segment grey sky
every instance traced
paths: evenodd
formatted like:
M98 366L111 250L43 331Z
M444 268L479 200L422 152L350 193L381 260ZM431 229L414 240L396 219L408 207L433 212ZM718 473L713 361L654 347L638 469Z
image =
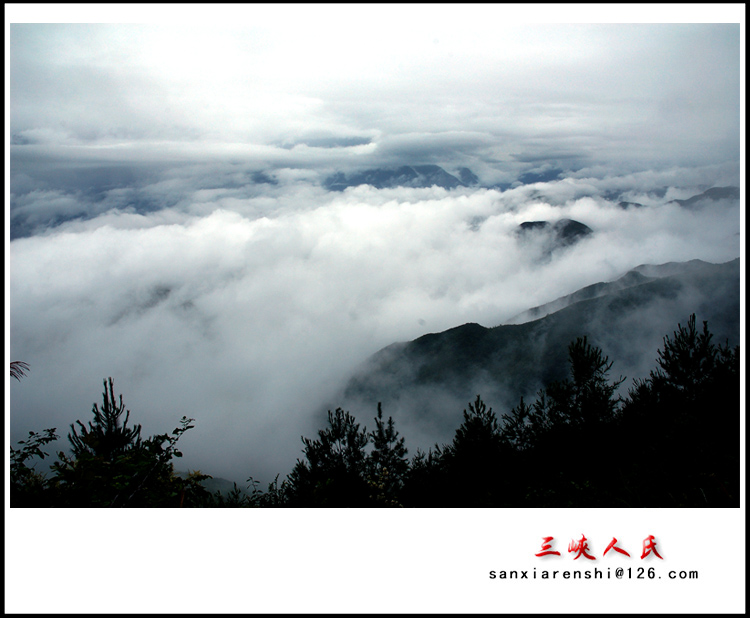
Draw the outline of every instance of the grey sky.
M319 7L296 6L292 9L243 7L234 23L198 25L98 24L12 24L11 29L11 126L14 156L50 157L57 161L112 161L133 163L215 159L252 161L277 166L325 167L396 161L406 156L424 161L503 162L506 170L521 168L519 161L548 160L572 167L605 162L634 165L702 164L736 159L739 149L739 24L510 24L502 6L478 5ZM326 139L370 140L370 144L338 149L303 148Z

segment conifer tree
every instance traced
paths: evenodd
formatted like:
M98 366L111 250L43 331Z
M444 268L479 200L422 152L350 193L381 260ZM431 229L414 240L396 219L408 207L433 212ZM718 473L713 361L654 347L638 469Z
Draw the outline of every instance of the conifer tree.
M607 480L603 475L601 469L591 465L592 461L605 458L615 443L612 439L612 425L621 408L622 400L616 393L624 378L610 382L609 376L613 363L584 336L576 339L568 347L569 377L552 383L540 390L534 403L529 405L523 400L504 417L502 440L512 448L514 455L505 459L516 463L518 469L524 471L514 478L508 493L523 496L530 506L571 506L586 500L587 506L602 506L608 498Z
M547 388L547 394L550 401L550 420L553 425L562 424L580 425L604 422L612 420L618 408L620 401L614 394L625 379L621 377L610 384L608 376L613 364L602 352L600 348L590 345L586 336L577 338L569 347L570 379L554 383Z
M463 410L463 421L456 431L452 442L441 449L435 449L441 465L438 469L444 474L446 481L453 490L445 496L445 506L501 506L504 499L504 489L507 479L506 458L510 450L502 439L497 416L477 394L475 401L469 403L468 410Z
M463 422L456 431L451 447L451 451L454 455L463 456L496 450L500 442L500 434L498 420L496 414L482 400L478 394L475 401L469 403L468 410L463 411Z
M401 476L408 467L408 462L405 458L407 451L404 437L399 437L399 433L395 428L395 424L391 416L387 421L383 421L382 404L378 402L377 414L375 418L376 428L369 435L373 445L373 449L369 456L369 463L375 474L385 468L389 470L392 475Z
M73 454L78 458L85 454L111 462L118 456L131 449L135 449L141 447L141 425L127 427L130 413L124 406L122 395L119 396L119 403L115 398L111 376L108 381L104 380L104 387L103 400L101 408L94 402L92 412L94 420L88 422L88 429L79 419L75 422L80 428L82 435L78 435L75 424L71 424L72 433L67 435L72 447ZM123 412L126 416L121 420Z
M736 506L739 502L739 476L740 464L738 439L740 406L739 347L717 346L705 320L701 332L696 326L696 315L691 313L685 325L679 324L673 335L663 337L663 347L657 351L657 366L646 379L635 380L623 411L621 433L637 447L637 462L666 490L655 496L643 488L637 494L640 502L668 507L701 506ZM640 473L637 466L630 478ZM635 478L629 482L635 487L638 482Z
M377 488L377 499L386 504L393 506L397 504L396 497L402 486L404 477L408 469L409 464L406 458L407 451L404 438L400 437L392 417L389 417L387 421L383 420L382 406L379 401L375 418L376 428L368 435L374 447L367 459L370 482Z
M503 423L502 430L502 439L514 448L518 450L524 450L528 448L532 445L533 441L532 433L533 429L533 407L526 404L522 396L519 405L511 409L510 413L502 416Z
M702 386L712 378L716 365L719 349L711 342L713 335L709 332L707 322L703 322L702 332L697 331L695 314L691 314L684 328L680 323L672 338L665 336L663 348L658 351L658 368L652 375L653 381L661 381L668 387L682 394L688 400L693 400L697 397Z
M72 448L72 457L60 451L52 468L55 474L51 480L56 494L56 506L91 507L139 507L190 506L208 493L199 482L209 477L196 472L183 479L175 475L171 459L182 456L176 445L181 436L192 427L192 419L183 416L178 427L169 434L161 434L142 439L140 425L128 427L129 415L120 396L115 398L112 378L105 380L102 406L94 405L92 411L94 419L86 426L79 420L72 424L68 438Z
M368 490L365 465L366 459L365 448L369 441L366 429L361 429L353 416L338 407L334 412L328 411L328 427L318 431L318 439L303 438L305 460L298 460L287 479L286 492L290 506L360 506L367 500Z

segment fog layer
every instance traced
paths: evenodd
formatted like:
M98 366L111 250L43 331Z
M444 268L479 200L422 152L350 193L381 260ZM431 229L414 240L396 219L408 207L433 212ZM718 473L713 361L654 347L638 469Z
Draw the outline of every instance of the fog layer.
M36 9L37 22L49 22L50 5L10 7L7 226L9 359L29 362L30 375L10 385L10 439L53 426L64 436L75 419L86 420L109 375L145 434L170 431L184 414L195 419L195 428L183 437L184 466L242 482L249 475L266 480L290 470L301 451L300 435L312 435L324 420L316 414L368 357L387 345L471 322L491 327L592 283L615 279L639 264L698 259L719 264L740 256L741 202L736 196L684 203L711 188L741 187L741 23L584 23L598 7L563 7L565 23L538 23L538 7L491 5L263 5L199 7L151 7L132 23L40 23L12 16ZM365 170L437 165L469 186L325 189L328 177L356 178ZM519 225L540 220L592 233L559 251L542 236L518 237ZM363 424L371 424L375 409L350 410ZM655 7L647 6L640 15L653 21ZM76 7L65 7L67 20L77 19ZM626 16L635 21L641 9L633 5ZM681 6L680 20L694 10Z
M700 187L672 186L687 170L649 175L649 186L667 188L659 198L647 190L642 177L572 178L508 190L376 189L365 186L331 194L313 186L289 186L277 196L227 198L197 190L185 198L185 207L140 214L113 209L87 220L64 223L44 234L15 240L11 244L11 355L31 364L30 376L12 387L12 436L54 425L64 432L74 419L86 419L101 393L101 379L112 376L134 418L150 433L172 429L183 414L196 419L196 428L184 437L185 466L243 481L250 474L262 478L288 472L301 450L300 435L311 435L322 420L313 414L339 390L354 368L383 346L472 321L492 327L522 312L595 282L613 280L638 264L700 259L718 264L740 256L739 211L737 200L711 201L701 208L690 210L671 200L698 194ZM546 258L537 244L519 239L516 230L523 221L573 219L590 227L594 233ZM614 188L644 206L626 209L601 195ZM717 169L690 170L689 177L704 180ZM366 425L375 410L350 410Z

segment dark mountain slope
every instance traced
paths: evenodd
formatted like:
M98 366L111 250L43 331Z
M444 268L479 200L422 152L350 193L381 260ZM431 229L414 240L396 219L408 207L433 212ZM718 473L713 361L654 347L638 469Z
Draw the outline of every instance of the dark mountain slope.
M539 319L566 307L576 302L592 299L624 289L646 283L654 278L641 273L638 269L633 269L618 279L611 282L601 282L587 286L569 295L557 299L546 304L529 309L509 319L505 324L520 324L533 320Z
M613 378L623 375L629 387L633 378L644 377L653 366L664 336L669 335L694 312L698 321L707 320L717 343L739 344L740 275L738 259L724 264L710 264L699 261L658 266L641 266L614 282L595 284L557 302L565 306L540 319L488 328L475 324L467 324L439 333L425 335L411 342L392 344L374 355L349 382L338 404L368 415L382 401L385 411L414 432L430 436L433 442L450 436L462 409L479 394L500 413L517 404L521 397L531 398L550 381L567 377L567 348L570 342L584 335L614 361Z
M729 200L734 201L739 200L740 196L739 187L713 187L700 194L684 200L679 199L674 201L684 208L691 209L697 209L709 205L713 202L724 200Z

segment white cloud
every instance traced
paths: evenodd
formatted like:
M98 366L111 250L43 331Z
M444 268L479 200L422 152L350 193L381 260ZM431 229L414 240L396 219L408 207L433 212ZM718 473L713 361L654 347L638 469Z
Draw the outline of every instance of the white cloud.
M672 203L625 210L600 197L601 184L638 185L643 179L612 178L605 182L573 179L501 192L489 190L447 192L439 188L376 190L368 186L331 194L303 185L289 185L266 203L275 214L259 217L253 198L227 197L223 191L183 190L185 204L202 206L191 214L175 209L139 214L110 213L11 243L11 352L32 365L30 376L13 388L13 435L50 426L64 429L77 418L86 420L91 404L99 398L101 380L111 375L136 419L149 433L166 430L184 414L196 418L196 428L185 440L185 464L241 481L249 475L264 477L287 473L300 451L299 435L312 435L320 419L313 416L360 362L385 345L472 321L491 327L527 308L546 302L596 281L613 279L639 263L694 259L719 262L739 256L738 211L684 212ZM545 262L515 239L514 228L525 220L576 218L594 230L594 236ZM351 410L366 424L372 410Z
M432 159L437 151L460 157L473 152L508 160L510 155L553 157L563 147L578 162L631 161L699 165L736 158L739 141L739 24L506 24L501 7L407 8L416 21L405 21L402 7L351 7L332 22L318 18L305 22L306 9L299 5L280 27L269 7L248 10L249 18L240 23L188 25L108 24L11 24L11 127L18 140L44 141L48 146L77 145L77 150L51 151L57 158L106 156L127 161L199 160L201 156L248 159L291 155L272 151L271 144L302 143L305 135L376 136L375 145L345 153L351 159L376 150L416 152ZM310 164L335 154L302 150L295 154ZM426 134L415 144L414 134Z
M163 430L187 411L198 419L190 443L197 464L219 466L218 474L282 471L293 463L300 433L316 429L311 413L359 361L386 344L472 321L490 325L589 283L613 277L642 262L698 258L718 262L738 255L737 216L732 213L683 213L664 203L716 185L739 184L739 23L609 23L596 8L586 7L577 23L552 23L553 6L540 15L498 5L251 7L190 8L178 16L151 8L141 23L117 23L122 14L93 23L55 23L53 7L45 7L42 20L17 18L26 9L13 7L10 29L11 225L11 351L31 363L33 375L14 388L14 433L85 417L103 378L112 374L137 418L142 411L151 432ZM350 188L338 194L324 191L320 182L330 173L383 166L436 163L452 173L466 165L486 185L516 182L522 173L564 170L564 179L500 190ZM595 230L594 236L547 262L512 234L524 220L578 219ZM612 199L642 203L645 208L622 210Z

